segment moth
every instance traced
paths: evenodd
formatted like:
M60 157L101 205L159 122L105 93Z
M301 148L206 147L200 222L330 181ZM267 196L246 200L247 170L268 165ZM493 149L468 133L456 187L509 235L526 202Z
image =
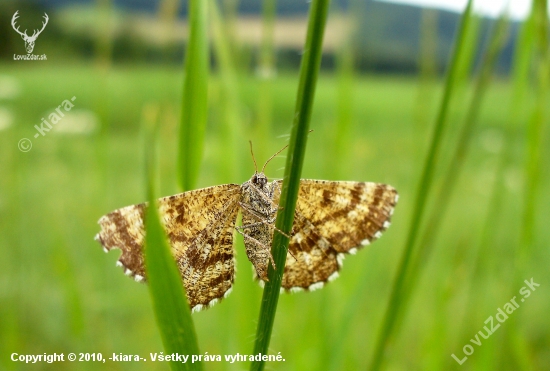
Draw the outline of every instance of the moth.
M267 271L269 264L275 265L271 252L271 247L282 184L281 179L269 182L264 172L265 167L281 150L271 157L259 172L254 159L255 171L251 178L242 184L226 184L186 192L158 199L159 214L185 287L190 307L193 312L212 306L230 294L235 276L235 264L233 243L234 235L239 234L243 236L246 253L254 268L256 278L262 283L268 280ZM282 289L291 292L317 289L336 278L346 254L355 254L357 250L379 238L390 225L390 219L398 199L398 194L394 188L385 184L365 182L311 180L301 179L293 226L282 280ZM118 209L100 218L99 223L101 230L96 237L106 252L117 247L123 251L116 265L123 267L126 274L141 282L146 280L143 249L145 231L144 220L147 204L143 203ZM243 218L240 226L235 225L239 211Z

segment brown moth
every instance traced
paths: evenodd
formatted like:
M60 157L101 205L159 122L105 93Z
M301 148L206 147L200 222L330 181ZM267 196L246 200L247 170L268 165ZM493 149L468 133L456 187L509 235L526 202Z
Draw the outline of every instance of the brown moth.
M267 269L269 264L276 265L270 252L282 183L281 179L269 182L264 173L265 165L282 150L268 160L260 172L256 171L250 179L241 185L227 184L190 191L158 199L159 213L180 272L192 310L197 311L213 305L229 295L234 281L235 267L233 244L234 230L243 236L246 252L255 269L255 273L261 284L267 280ZM301 179L294 221L281 287L286 291L315 290L337 277L345 254L355 254L358 249L378 239L390 224L390 219L398 198L396 190L391 186L380 183L313 180ZM100 218L101 232L95 237L103 246L106 252L117 247L123 251L117 263L125 269L126 274L134 277L135 281L144 281L146 276L143 256L145 203L118 209ZM242 215L242 225L235 226L239 210Z

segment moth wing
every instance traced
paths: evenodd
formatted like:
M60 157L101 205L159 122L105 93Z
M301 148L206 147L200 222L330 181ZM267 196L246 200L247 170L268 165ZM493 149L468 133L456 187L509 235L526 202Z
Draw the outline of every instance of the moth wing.
M187 192L158 199L159 215L166 231L171 248L181 274L190 306L195 311L214 304L230 292L234 279L233 232L239 207L240 186L235 184L227 184ZM144 216L147 202L118 209L100 218L101 232L96 236L106 252L114 248L118 248L123 251L116 265L124 267L126 274L133 276L138 282L146 279L143 251L144 234Z
M346 182L315 180L301 180L296 210L315 226L319 233L329 241L339 253L347 253L353 248L357 248L366 245L380 237L385 230L389 227L391 216L398 199L397 191L389 185L369 182Z
M345 253L355 253L356 249L369 244L380 236L390 226L390 218L398 198L397 193L393 187L383 184L367 182L344 182L301 179L292 236L289 245L282 283L282 288L292 291L302 289L314 290L323 286L325 282L336 278Z

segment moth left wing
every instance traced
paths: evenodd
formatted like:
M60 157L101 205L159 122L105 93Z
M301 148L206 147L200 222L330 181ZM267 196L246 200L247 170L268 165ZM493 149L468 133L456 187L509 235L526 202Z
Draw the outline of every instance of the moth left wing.
M346 182L315 180L301 180L292 235L290 242L282 283L282 287L287 290L314 289L322 287L324 283L337 277L345 253L354 254L358 248L369 244L378 238L390 226L390 219L398 198L397 193L393 187L383 184L367 182Z
M339 253L354 253L353 248L359 248L372 242L380 237L385 230L389 227L391 216L398 199L398 194L394 188L386 184L366 182L331 181L315 180L301 180L296 210L312 223L319 232L323 236L330 242Z

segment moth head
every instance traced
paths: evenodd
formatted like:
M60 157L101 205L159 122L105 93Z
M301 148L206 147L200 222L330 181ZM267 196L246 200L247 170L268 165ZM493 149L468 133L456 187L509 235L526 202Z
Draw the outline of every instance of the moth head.
M267 184L268 180L264 173L262 172L258 173L256 173L252 176L251 181L252 183L260 188L262 188Z

